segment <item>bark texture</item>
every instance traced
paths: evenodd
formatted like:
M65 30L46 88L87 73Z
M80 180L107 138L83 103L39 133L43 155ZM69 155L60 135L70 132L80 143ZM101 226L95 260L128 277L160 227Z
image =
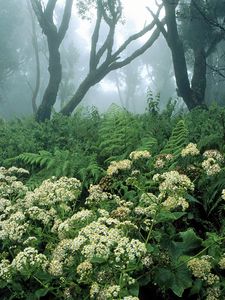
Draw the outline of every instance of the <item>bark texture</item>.
M72 10L73 0L66 0L65 4L64 9L62 20L58 29L53 20L53 15L57 0L48 0L46 7L44 8L41 0L30 0L34 11L38 19L40 25L44 34L46 35L47 39L49 55L49 65L48 69L49 73L49 81L42 100L41 104L38 109L36 115L36 119L38 122L42 122L51 117L52 108L56 101L58 91L62 76L62 68L60 60L60 53L59 48L68 28Z

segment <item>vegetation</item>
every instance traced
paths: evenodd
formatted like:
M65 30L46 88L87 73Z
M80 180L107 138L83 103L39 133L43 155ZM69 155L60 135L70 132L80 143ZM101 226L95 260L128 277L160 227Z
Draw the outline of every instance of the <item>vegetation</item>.
M102 299L145 300L149 292L157 299L221 299L225 294L224 274L225 264L225 241L224 213L225 209L224 156L224 109L214 106L207 110L197 109L187 114L179 113L175 114L175 105L170 104L165 111L159 112L156 98L144 115L134 115L113 105L106 114L100 115L96 109L77 111L73 117L55 115L53 119L40 124L31 119L2 122L0 138L2 158L0 173L0 211L0 299Z

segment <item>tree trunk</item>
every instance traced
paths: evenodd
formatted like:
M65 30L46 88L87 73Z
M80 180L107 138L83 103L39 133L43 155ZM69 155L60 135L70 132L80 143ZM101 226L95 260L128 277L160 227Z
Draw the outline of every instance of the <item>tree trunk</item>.
M204 47L197 47L193 49L195 61L194 66L193 75L191 85L188 77L187 68L183 44L179 36L177 28L176 17L176 7L179 1L177 0L164 0L164 3L166 14L167 33L164 34L167 41L168 45L171 49L173 62L176 81L178 89L178 96L182 97L189 110L190 110L198 106L203 106L205 100L206 78L206 55Z
M36 15L43 32L47 38L49 54L49 65L48 69L49 73L49 81L43 97L42 102L37 111L36 115L36 119L39 123L51 118L51 112L54 104L55 104L58 91L62 76L62 68L60 60L60 55L59 48L64 38L70 22L73 0L66 0L65 3L62 19L60 25L56 26L54 23L54 12L57 0L50 0L44 5L41 0L30 0L34 11Z
M206 57L204 48L199 48L201 49L195 49L194 52L194 56L195 60L194 65L193 75L191 83L192 84L193 96L194 101L196 104L201 106L204 105L205 100L206 80Z
M182 97L189 110L195 107L195 103L193 99L193 94L191 89L187 71L187 67L185 57L183 45L178 33L176 19L176 15L175 11L178 1L172 1L164 1L165 8L166 12L167 36L166 40L171 50L174 69L175 75L178 91L178 96Z
M60 61L60 55L58 42L56 37L52 35L51 37L48 37L49 60L49 66L48 70L50 75L48 85L46 89L43 97L42 102L38 109L36 116L36 120L39 122L42 122L46 120L46 119L50 119L52 108L55 103L62 75L62 67Z
M92 85L93 86L96 82L96 81L94 77L89 73L87 76L80 85L74 95L66 105L62 108L61 113L68 116L72 114L73 110L77 107L84 97Z

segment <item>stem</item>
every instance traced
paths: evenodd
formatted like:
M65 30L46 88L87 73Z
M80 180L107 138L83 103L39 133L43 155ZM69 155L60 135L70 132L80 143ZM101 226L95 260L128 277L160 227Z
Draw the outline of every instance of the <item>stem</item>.
M48 288L48 286L47 286L39 279L35 276L33 275L32 277L45 288Z
M157 211L154 215L154 217L153 217L151 225L149 230L148 235L145 242L145 245L147 245L151 235L153 228L153 227L156 217Z
M219 239L215 242L209 245L195 255L191 257L190 257L186 260L179 264L173 269L175 270L182 266L194 258L197 257L206 251L206 250L219 241L221 241L225 239L225 237L223 237Z

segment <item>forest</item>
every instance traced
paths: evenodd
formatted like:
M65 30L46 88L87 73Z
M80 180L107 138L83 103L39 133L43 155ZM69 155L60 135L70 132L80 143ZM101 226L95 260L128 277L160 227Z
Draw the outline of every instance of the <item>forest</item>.
M0 0L0 210L0 300L62 300L176 300L225 300L225 0L4 0Z

